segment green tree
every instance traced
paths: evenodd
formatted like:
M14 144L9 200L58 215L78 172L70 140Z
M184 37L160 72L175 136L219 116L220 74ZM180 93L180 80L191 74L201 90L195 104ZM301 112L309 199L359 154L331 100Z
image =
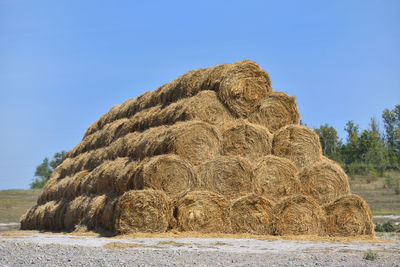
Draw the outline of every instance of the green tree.
M329 158L335 160L340 161L339 155L338 152L338 147L341 143L338 138L337 131L333 128L335 127L330 126L327 124L323 125L322 125L318 128L314 129L314 131L318 134L321 144L323 154Z
M347 135L346 144L342 147L343 152L343 156L344 162L346 165L352 163L360 162L359 151L359 126L355 124L352 120L351 120L346 123L346 125L344 129L347 133Z
M385 131L384 135L384 139L388 152L388 160L391 168L400 168L400 105L396 105L393 110L385 109L382 115L384 126Z
M43 188L46 183L49 179L52 173L56 167L64 161L66 153L65 151L63 151L55 153L51 161L46 157L41 164L36 167L36 170L34 174L34 178L32 183L30 184L30 188L34 189Z

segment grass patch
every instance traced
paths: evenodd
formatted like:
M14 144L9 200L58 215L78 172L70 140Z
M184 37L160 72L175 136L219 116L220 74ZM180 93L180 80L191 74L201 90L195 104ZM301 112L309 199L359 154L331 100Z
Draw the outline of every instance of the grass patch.
M19 222L20 217L30 208L35 205L38 197L41 194L42 190L0 190L0 223Z
M371 251L373 250L367 250L369 251L364 254L364 258L365 260L374 261L378 258L378 253L376 252Z
M169 245L173 246L180 247L187 245L188 244L182 243L181 243L173 241L161 241L157 244L160 245Z
M400 211L373 211L372 213L374 216L377 215L400 215Z

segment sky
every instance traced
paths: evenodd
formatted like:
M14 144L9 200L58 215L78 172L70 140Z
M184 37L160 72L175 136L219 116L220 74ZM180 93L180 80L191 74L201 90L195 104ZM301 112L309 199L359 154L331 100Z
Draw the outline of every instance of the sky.
M70 149L80 142L87 127L113 106L147 91L152 90L190 70L246 59L254 60L271 76L273 89L296 97L302 121L312 128L328 123L338 131L341 138L345 138L344 125L351 119L363 129L367 128L371 117L376 117L380 122L382 111L386 108L392 109L400 100L400 0L293 1L115 1L85 0L36 1L0 0L0 189L27 188L32 181L35 168L46 157L51 157L57 152Z

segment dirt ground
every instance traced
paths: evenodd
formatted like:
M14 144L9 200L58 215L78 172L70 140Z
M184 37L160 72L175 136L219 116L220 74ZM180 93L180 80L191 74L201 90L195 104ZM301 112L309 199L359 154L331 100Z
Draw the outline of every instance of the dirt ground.
M357 240L351 239L345 240L323 239L317 240L305 237L299 237L295 240L275 238L236 238L216 237L212 238L190 237L157 237L153 238L143 237L104 237L93 235L50 233L42 233L35 231L11 231L0 233L0 266L23 266L27 265L48 266L68 266L73 265L96 266L155 266L159 265L172 266L203 266L207 265L218 266L263 266L268 265L291 266L308 266L312 265L337 266L361 266L365 265L378 266L400 266L400 234L380 234L376 240ZM373 260L364 259L368 253L373 253L377 257Z

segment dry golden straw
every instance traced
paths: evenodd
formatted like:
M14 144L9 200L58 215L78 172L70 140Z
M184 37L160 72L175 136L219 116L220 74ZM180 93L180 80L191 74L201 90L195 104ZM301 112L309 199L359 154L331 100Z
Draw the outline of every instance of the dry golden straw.
M173 210L171 201L164 192L153 190L131 190L123 194L116 205L115 218L116 218L115 225L115 229L118 234L125 234L139 232L165 232L168 228L173 218L172 214Z
M197 169L197 174L199 179L200 185L204 190L213 191L222 195L230 199L236 198L244 194L252 193L255 189L254 184L254 178L253 167L247 159L235 156L220 156L202 164Z
M272 146L272 136L267 129L261 126L254 124L248 122L243 120L235 120L226 122L222 127L222 142L223 152L225 155L236 156L240 156L248 158L253 160L261 157L267 155L271 154Z
M324 213L320 206L311 197L300 195L295 195L284 198L274 206L273 213L274 217L272 225L274 234L279 235L325 235L325 218Z
M365 235L374 236L374 225L373 225L371 212L369 207L361 197L353 194L353 195L344 196L323 207L326 213L326 224L327 234L333 236L354 236Z
M248 233L262 235L267 235L272 234L272 229L271 225L272 217L272 209L273 205L272 202L265 198L254 194L249 194L251 195L244 196L234 201L231 206L230 212L230 216L232 228L232 233Z
M293 161L299 169L300 169L319 160L322 152L320 143L318 135L314 131L310 129L305 126L295 125L287 125L276 132L273 139L273 154L277 156L287 158Z
M181 231L192 231L206 233L228 233L231 231L228 208L229 210L229 203L224 197L213 192L205 191L194 191L189 193L177 202L175 211L177 220L178 229Z
M300 172L299 177L302 184L305 193L313 197L321 205L327 204L340 197L346 195L350 194L350 189L347 176L340 166L333 161L323 157L321 160L311 165L307 166Z
M269 155L259 159L256 165L255 172L255 178L257 186L258 192L264 196L273 200L277 200L282 197L302 193L302 187L298 178L298 172L296 167L293 162L285 158L281 158L273 155Z
M262 125L266 127L272 132L274 132L284 126L292 124L299 124L299 120L300 116L298 110L295 98L286 94L282 92L271 92L258 108L256 112L254 112L249 115L249 121L258 124Z

